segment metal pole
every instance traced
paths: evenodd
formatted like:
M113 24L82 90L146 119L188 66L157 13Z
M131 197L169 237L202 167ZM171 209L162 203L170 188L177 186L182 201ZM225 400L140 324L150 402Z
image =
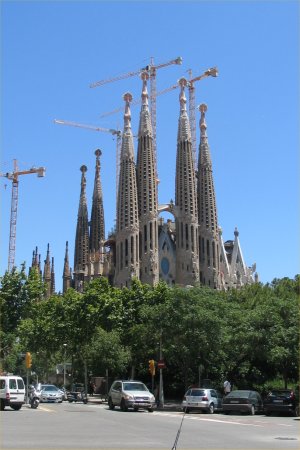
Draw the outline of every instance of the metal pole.
M164 369L160 368L160 375L159 392L159 404L160 408L164 408L164 400L163 383L163 370ZM162 332L161 330L160 339L160 360L162 360Z
M27 369L26 374L26 404L28 404L28 396L29 382L28 377L29 379L29 369Z
M64 346L64 363L63 378L63 385L65 389L66 381L66 350L67 344L63 344Z

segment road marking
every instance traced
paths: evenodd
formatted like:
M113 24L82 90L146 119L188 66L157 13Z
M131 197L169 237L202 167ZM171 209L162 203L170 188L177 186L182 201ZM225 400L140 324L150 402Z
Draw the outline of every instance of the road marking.
M185 416L185 419L190 420L207 421L220 423L225 424L232 424L246 426L263 427L263 425L251 423L246 423L223 419L225 420L210 418L206 418L189 416ZM165 413L155 412L154 415L166 416L173 417L181 417L177 414Z
M39 409L46 412L57 412L53 410L51 409L46 408L48 407L41 406L40 405Z

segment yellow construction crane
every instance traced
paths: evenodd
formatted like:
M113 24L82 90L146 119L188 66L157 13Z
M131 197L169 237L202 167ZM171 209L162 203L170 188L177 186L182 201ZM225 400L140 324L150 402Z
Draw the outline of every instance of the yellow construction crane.
M150 64L140 70L128 72L118 76L105 79L98 81L89 85L93 88L106 84L128 78L133 76L140 75L142 72L147 71L149 75L150 79L150 107L152 127L153 141L153 148L154 154L155 166L156 168L156 99L157 95L156 88L156 74L157 70L172 65L182 65L182 58L178 57L167 62L155 65L153 56L150 59Z
M9 244L8 267L8 271L11 272L15 264L16 235L17 216L18 202L18 187L19 181L18 179L20 175L32 174L36 173L38 177L44 177L45 173L45 167L38 167L40 168L33 167L28 170L20 171L18 170L17 161L18 160L14 159L14 168L13 172L7 173L0 173L0 175L7 178L12 181L12 190L11 205L10 228Z
M104 128L91 125L78 123L70 121L60 120L56 119L55 118L54 123L63 125L72 126L80 128L87 129L100 132L104 132L112 134L112 136L116 136L116 194L117 196L118 189L119 167L120 159L121 147L121 143L122 133L120 130Z

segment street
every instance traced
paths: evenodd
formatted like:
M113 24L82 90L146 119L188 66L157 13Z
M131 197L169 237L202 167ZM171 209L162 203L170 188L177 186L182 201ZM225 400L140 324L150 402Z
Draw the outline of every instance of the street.
M73 404L65 402L61 404L53 404L43 403L35 410L31 409L26 405L19 411L14 411L7 408L1 412L1 449L146 449L172 449L183 417L183 412L161 411L155 411L151 413L144 411L132 412L134 411L122 412L117 407L114 411L109 410L106 404L86 404L79 403ZM263 415L250 416L246 415L202 414L193 413L184 416L180 435L177 444L177 449L239 449L286 450L299 448L299 418L287 416L275 416L267 417Z

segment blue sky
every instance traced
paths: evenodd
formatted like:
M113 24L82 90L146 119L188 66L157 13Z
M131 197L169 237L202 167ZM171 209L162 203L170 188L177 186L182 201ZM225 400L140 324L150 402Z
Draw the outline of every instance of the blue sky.
M299 6L298 1L153 1L149 2L107 1L44 1L1 1L1 157L0 172L5 173L13 170L13 159L17 159L20 171L35 166L46 166L46 178L38 178L34 175L20 176L16 250L16 266L25 261L29 267L33 250L37 245L44 261L48 242L55 260L56 288L61 290L65 241L69 241L71 266L73 267L74 243L80 188L80 165L87 165L87 194L90 213L94 176L95 159L94 150L102 149L101 165L106 227L106 233L114 227L115 205L116 143L109 134L53 124L55 118L109 128L123 127L123 113L100 119L101 114L123 105L122 95L129 90L137 100L141 94L141 80L136 76L93 89L89 87L90 83L139 69L150 63L151 56L157 64L182 56L182 66L171 66L157 71L157 91L162 90L174 84L191 69L195 77L214 65L220 70L218 78L208 78L196 83L196 104L207 103L207 131L212 157L219 223L223 230L224 240L232 239L235 226L239 230L243 255L248 266L256 262L260 280L266 282L287 276L293 278L299 271ZM165 203L174 198L177 126L179 110L178 89L157 98L157 152L159 183L159 203ZM11 190L11 181L1 177L1 250L0 275L7 269ZM132 110L132 131L137 130L139 109L136 105ZM197 148L199 143L199 115L197 111Z

